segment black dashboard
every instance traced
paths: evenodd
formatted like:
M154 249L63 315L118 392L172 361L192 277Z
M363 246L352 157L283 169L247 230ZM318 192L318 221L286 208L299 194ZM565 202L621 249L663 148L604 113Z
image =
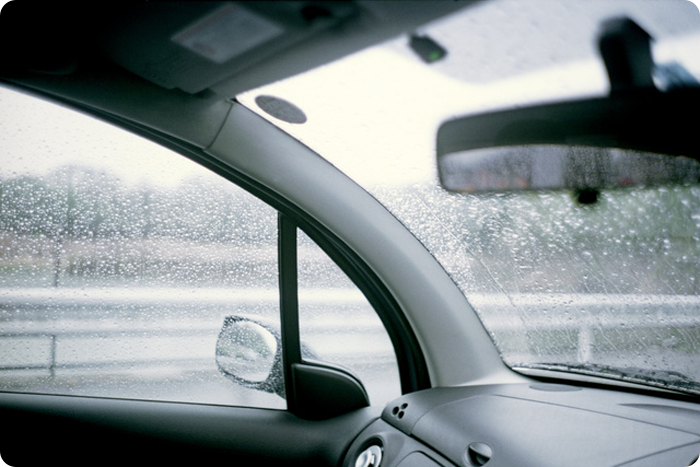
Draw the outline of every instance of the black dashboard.
M456 465L470 467L486 465L490 467L576 467L623 467L685 467L695 464L700 453L700 406L694 403L632 393L554 384L537 383L432 389L402 396L386 406L380 419L369 425L351 445L343 465L350 467L374 466L397 467Z
M9 465L28 466L54 464L63 460L73 465L94 465L95 452L109 453L111 462L133 465L199 465L205 458L209 464L250 462L260 465L316 465L354 467L430 467L443 466L482 467L698 467L700 450L700 404L691 399L681 400L671 394L650 394L553 384L536 383L437 388L406 394L388 404L380 414L380 408L370 407L321 421L303 420L287 411L244 407L0 392L0 418L8 428L0 439L0 454Z

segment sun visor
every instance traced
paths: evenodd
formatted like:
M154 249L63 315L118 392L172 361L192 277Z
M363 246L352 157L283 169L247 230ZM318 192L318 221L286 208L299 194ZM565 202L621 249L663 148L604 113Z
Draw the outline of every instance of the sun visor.
M134 73L168 89L178 88L191 94L211 88L220 94L232 97L242 92L295 75L410 31L428 22L467 6L473 2L375 1L301 2L297 1L245 2L147 2L133 5L127 13L116 19L106 35L106 52L110 59Z
M304 2L281 2L251 2L216 2L144 3L136 5L113 24L107 36L106 51L112 60L132 72L167 89L178 88L189 93L197 93L224 79L254 66L258 63L345 21L356 13L356 6L351 2L333 2L315 6Z

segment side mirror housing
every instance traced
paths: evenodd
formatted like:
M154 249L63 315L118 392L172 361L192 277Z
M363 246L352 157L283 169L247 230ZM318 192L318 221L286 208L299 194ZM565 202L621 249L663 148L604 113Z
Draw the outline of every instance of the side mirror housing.
M294 413L301 418L312 420L327 419L369 406L369 399L364 387L357 377L341 367L315 361L317 355L306 345L301 343L303 362L291 364L287 375L292 381L293 394L285 394L285 371L282 358L282 340L279 331L273 326L243 316L229 316L225 318L216 345L216 362L222 374L237 384L249 388L276 394L289 400L293 400Z
M275 394L284 397L284 385L282 364L281 341L279 333L270 327L244 317L236 316L229 316L225 318L216 345L216 359L217 365L222 374L236 383L245 387Z

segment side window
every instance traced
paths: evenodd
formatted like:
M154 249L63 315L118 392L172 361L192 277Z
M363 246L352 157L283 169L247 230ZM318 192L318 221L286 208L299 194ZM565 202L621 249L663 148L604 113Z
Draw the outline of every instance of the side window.
M277 244L277 211L209 170L163 148L105 124L63 108L0 88L0 121L3 152L0 168L0 390L221 404L284 409L287 403L277 394L250 389L227 378L217 365L222 348L217 342L223 323L235 316L246 316L273 329L280 326ZM354 372L366 386L372 403L380 404L400 395L399 376L391 344L376 314L359 291L309 238L299 237L300 310L301 338L318 359L342 365ZM238 358L236 348L225 348L227 358Z
M1 90L3 160L0 169L0 390L287 408L284 400L276 395L245 388L226 379L219 370L214 355L218 335L226 316L245 314L279 325L276 211L238 187L202 167L163 148L83 115L19 94Z
M392 344L379 318L365 297L335 263L303 232L298 233L299 307L300 333L302 340L315 355L317 359L345 367L358 377L365 386L372 404L382 405L401 395L398 367Z

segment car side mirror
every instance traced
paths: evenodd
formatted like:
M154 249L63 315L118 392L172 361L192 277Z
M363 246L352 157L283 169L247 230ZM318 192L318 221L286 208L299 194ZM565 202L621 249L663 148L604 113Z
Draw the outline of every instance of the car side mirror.
M287 370L291 382L289 395L285 389L285 370L282 359L282 339L279 330L274 327L247 317L239 316L229 316L225 318L216 345L216 360L218 368L225 377L242 386L279 395L295 407L293 413L302 418L312 420L326 419L368 406L369 400L365 389L358 378L342 367L316 361L317 356L306 344L300 342L301 355L305 358L302 362L291 363Z
M218 337L216 348L216 359L217 365L222 374L236 383L248 388L273 393L285 398L280 334L272 328L245 317L235 316L227 316Z

